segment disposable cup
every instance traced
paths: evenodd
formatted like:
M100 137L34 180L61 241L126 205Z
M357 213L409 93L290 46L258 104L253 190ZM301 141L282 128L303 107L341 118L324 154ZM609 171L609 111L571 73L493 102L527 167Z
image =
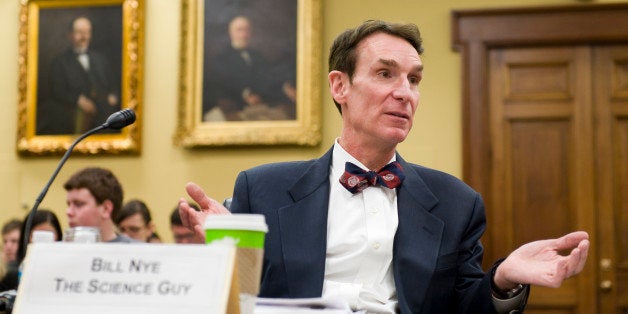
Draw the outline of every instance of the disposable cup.
M65 242L88 243L93 243L101 241L101 236L99 228L95 227L90 227L80 226L78 227L73 227L69 228L64 231L63 240Z
M204 226L206 238L206 243L209 243L226 240L231 240L235 242L237 247L236 259L239 289L240 293L246 295L257 296L259 292L263 259L263 252L265 235L268 231L264 216L260 214L230 214L228 215L210 215L206 220ZM242 313L250 312L251 304L256 299L240 295Z
M268 230L264 216L260 214L232 214L228 215L210 215L206 220L204 226L206 238L206 243L211 243L217 240L228 238L234 239L238 248L244 248L263 249L264 245L265 234Z
M36 243L47 243L54 242L55 240L55 236L53 232L52 231L42 230L33 230L32 235L31 242Z

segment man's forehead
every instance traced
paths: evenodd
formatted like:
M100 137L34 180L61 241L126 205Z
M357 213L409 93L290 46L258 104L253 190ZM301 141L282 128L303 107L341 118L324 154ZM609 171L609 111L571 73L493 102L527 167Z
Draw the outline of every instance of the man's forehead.
M135 213L133 214L128 216L124 218L121 223L125 222L128 223L142 223L145 221L140 213Z
M357 46L356 53L356 66L365 65L373 65L378 64L389 67L411 67L408 71L417 72L423 72L423 64L419 54L410 43L402 38L382 33L383 36L374 37L378 34L372 35L366 38Z
M392 56L398 56L399 53L408 54L408 57L418 60L420 63L420 57L418 51L414 48L410 42L401 37L395 36L385 33L376 33L366 37L357 45L356 49L358 53L368 53L387 54L390 56L385 58L392 58Z
M82 188L77 188L66 191L68 192L68 195L72 195L76 197L83 197L81 198L89 197L94 198L94 197L89 189L84 187L80 187Z
M84 18L79 18L75 20L73 24L74 28L83 27L91 27L91 23L88 19Z

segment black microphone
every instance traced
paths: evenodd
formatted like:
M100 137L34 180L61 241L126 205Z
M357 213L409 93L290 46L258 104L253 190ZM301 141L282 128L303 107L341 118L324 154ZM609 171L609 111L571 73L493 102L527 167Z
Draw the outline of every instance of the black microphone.
M120 129L135 122L136 118L135 112L131 109L125 109L112 114L107 118L106 122L99 126L86 132L76 139L70 146L60 161L57 167L49 180L37 198L25 223L23 242L24 248L26 248L29 242L33 218L40 204L43 200L49 189L52 183L58 174L60 170L69 157L72 151L77 144L85 138L95 133L104 129Z
M109 116L105 123L103 124L103 128L116 129L120 129L131 124L135 122L136 118L135 112L131 109L125 109L120 111L116 112Z

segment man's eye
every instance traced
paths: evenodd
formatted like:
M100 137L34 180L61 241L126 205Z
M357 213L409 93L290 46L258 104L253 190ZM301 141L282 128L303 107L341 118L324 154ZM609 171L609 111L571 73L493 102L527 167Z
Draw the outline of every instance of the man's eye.
M140 227L121 227L120 230L122 232L137 233L142 230L141 229Z
M390 72L386 71L380 71L379 73L378 71L378 76L386 78L390 77Z

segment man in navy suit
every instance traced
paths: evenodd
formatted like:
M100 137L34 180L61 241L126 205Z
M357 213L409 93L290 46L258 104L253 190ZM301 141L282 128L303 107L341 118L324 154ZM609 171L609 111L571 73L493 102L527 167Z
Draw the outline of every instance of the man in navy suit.
M256 213L265 215L269 230L266 238L260 296L290 298L330 296L341 297L355 310L363 310L369 313L486 313L520 311L524 309L530 284L558 287L563 280L580 272L586 260L589 244L587 232L574 232L560 238L531 242L516 250L486 273L480 267L483 250L480 239L485 229L485 212L481 195L456 178L441 172L406 162L396 151L396 145L407 138L419 100L418 87L424 72L420 54L423 50L419 31L414 24L394 24L381 21L367 21L356 28L345 31L336 39L330 51L328 76L331 94L341 114L343 132L324 156L315 160L264 165L240 173L237 179L230 209L235 213ZM186 187L188 193L203 209L199 212L192 210L182 198L179 207L184 224L196 230L199 242L203 242L202 224L207 215L229 211L207 196L197 184L189 183ZM571 252L566 256L559 255L563 249ZM355 173L356 168L367 173Z

